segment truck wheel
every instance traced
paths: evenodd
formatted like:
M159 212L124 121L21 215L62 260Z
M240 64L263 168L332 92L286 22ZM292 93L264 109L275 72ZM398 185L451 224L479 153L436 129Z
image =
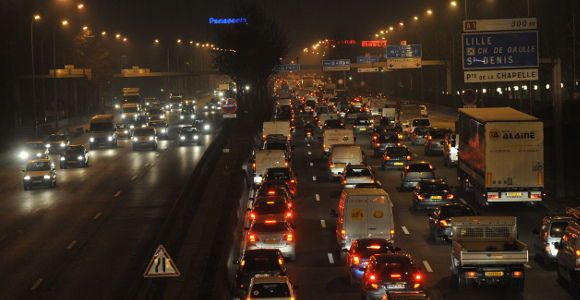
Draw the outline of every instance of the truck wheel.
M515 279L511 281L510 287L513 291L521 293L523 291L524 287L524 280L522 279Z

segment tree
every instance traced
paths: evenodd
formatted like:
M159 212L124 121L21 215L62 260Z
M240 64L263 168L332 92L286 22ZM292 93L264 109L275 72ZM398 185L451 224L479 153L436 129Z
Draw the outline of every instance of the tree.
M280 58L286 55L288 48L286 36L276 21L268 16L254 4L241 3L233 9L232 15L245 17L247 22L242 24L230 25L219 34L217 44L219 48L233 51L214 51L213 63L220 72L229 76L238 84L238 95L239 111L247 111L250 118L258 120L270 111L271 101L268 101L267 92L268 81L273 72L273 67L280 63ZM251 87L249 92L244 89L247 84Z

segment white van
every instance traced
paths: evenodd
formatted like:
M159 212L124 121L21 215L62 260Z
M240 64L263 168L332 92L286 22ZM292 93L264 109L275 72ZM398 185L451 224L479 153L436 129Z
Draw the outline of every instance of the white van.
M341 249L350 249L352 241L362 238L383 238L392 242L394 241L395 227L391 199L385 190L378 188L347 188L343 190L339 200L338 211L331 210L331 214L337 218L336 234L337 241Z
M347 145L335 145L331 148L328 161L329 167L329 180L331 180L342 175L342 173L348 164L355 165L359 165L363 164L364 155L360 145L349 144Z
M352 129L324 129L323 134L323 150L325 154L328 154L331 148L336 145L355 144L354 133Z
M262 137L264 140L267 136L271 135L275 135L278 134L286 136L289 141L291 138L291 126L290 121L264 121L263 124Z
M252 164L252 166L254 173L253 183L257 186L261 184L266 172L268 168L283 167L288 167L288 162L286 159L286 154L284 150L257 150L254 154L254 158Z

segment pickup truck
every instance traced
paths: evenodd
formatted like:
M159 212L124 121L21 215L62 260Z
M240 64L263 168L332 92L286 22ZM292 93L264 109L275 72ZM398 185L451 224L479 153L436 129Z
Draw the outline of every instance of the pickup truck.
M467 217L456 217L451 219L451 234L452 244L451 259L452 283L455 283L460 290L470 288L474 285L494 285L498 284L507 286L518 292L522 291L524 287L525 269L524 265L528 263L528 246L517 240L517 224L516 217L504 216L471 216Z

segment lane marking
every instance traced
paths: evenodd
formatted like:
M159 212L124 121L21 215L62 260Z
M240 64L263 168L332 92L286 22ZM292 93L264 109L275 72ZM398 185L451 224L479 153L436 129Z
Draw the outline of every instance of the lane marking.
M77 241L75 240L74 240L70 242L66 249L69 250L70 250L76 245Z
M39 278L33 285L30 290L34 291L35 290L40 286L43 281L43 278Z
M325 220L320 220L320 223L322 228L326 228L326 224Z
M96 220L100 218L102 214L102 212L98 212L94 217L93 219Z
M312 155L312 152L310 151L308 151L308 155Z
M382 186L382 185L381 181L377 180L376 182L380 185Z
M528 269L532 269L532 267L529 263L525 263L527 264L524 264L524 267Z
M310 147L311 146L309 142L307 145L307 147Z
M134 181L137 177L137 175L134 175L131 179L131 181Z
M121 191L117 191L114 195L114 197L118 197L121 193Z
M427 260L423 260L422 262L424 266L427 271L427 272L432 273L433 273L433 270L430 265L428 261Z
M313 181L316 181L316 176L312 176Z
M465 199L461 198L460 197L460 202L465 205L469 205L468 204Z
M320 196L321 195L317 194L315 196L316 201L320 201Z
M407 226L401 226L402 229L405 235L410 235L410 233L406 227Z
M308 164L312 167L314 164L315 163L311 162Z
M330 264L334 264L334 260L333 255L332 253L327 253L328 259Z

